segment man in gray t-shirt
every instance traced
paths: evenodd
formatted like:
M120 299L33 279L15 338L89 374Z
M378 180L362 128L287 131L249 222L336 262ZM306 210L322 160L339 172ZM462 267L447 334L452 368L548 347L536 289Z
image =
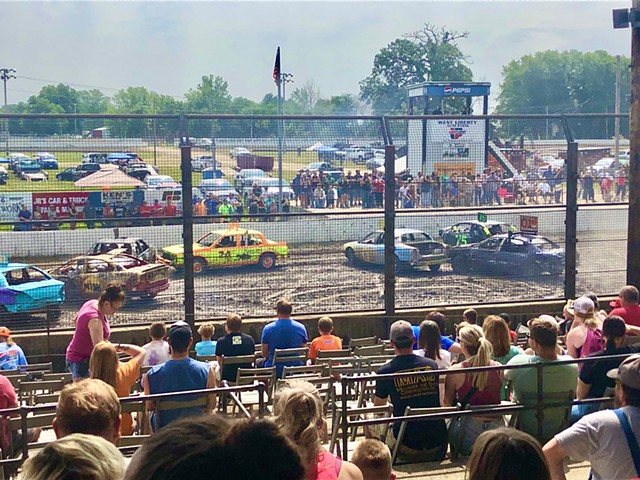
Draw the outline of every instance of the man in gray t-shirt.
M616 413L610 409L587 415L571 427L557 435L544 446L543 451L549 463L553 480L565 480L564 467L564 460L566 456L576 461L590 461L594 480L614 480L640 477L640 471L636 471L625 434ZM624 361L619 368L608 373L616 379L616 403L621 411L627 418L637 441L640 436L640 355L633 355Z

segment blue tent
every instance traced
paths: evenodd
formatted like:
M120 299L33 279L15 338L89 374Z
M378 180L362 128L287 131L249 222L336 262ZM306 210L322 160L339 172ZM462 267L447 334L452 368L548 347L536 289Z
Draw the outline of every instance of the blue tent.
M334 153L338 151L338 149L332 147L326 146L323 145L323 146L317 148L316 151L316 152L321 153Z
M136 154L126 153L113 153L109 155L108 154L107 161L130 160L134 159L138 156Z

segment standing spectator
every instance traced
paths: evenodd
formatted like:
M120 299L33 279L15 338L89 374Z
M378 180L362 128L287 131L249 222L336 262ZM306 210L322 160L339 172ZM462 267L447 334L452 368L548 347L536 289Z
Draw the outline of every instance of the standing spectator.
M626 194L626 184L627 176L626 172L624 168L620 168L615 171L615 181L616 187L615 200L624 201Z
M95 207L89 202L87 202L84 207L83 212L86 223L88 229L95 229L95 220L97 216Z
M96 344L91 355L89 365L90 373L92 378L101 380L114 388L119 398L129 397L133 386L140 377L142 363L147 353L142 347L128 344L119 344L115 346L108 342L104 341ZM133 421L131 413L121 413L121 435L133 435ZM132 357L125 363L119 361L118 353L123 353Z
M595 203L594 179L593 175L590 168L587 168L583 175L582 179L583 191L583 199L587 202L590 200Z
M75 220L77 220L78 216L78 211L76 207L74 202L72 201L70 205L68 210L69 214L69 220L71 220L70 224L70 228L71 230L75 230L76 228L76 224Z
M250 355L255 354L255 343L251 336L241 332L242 326L242 320L240 316L236 314L231 314L227 316L225 324L226 335L218 340L216 346L216 353L218 364L222 366L222 372L221 379L230 382L235 382L238 368L251 368L252 362L247 364L225 365L223 357L232 357Z
M207 214L207 209L202 199L198 197L198 199L194 206L193 207L193 212L195 216L206 216Z
M109 338L110 332L109 316L116 314L124 303L125 297L124 291L120 285L109 284L97 299L87 300L80 309L75 320L75 330L71 341L66 351L67 370L71 372L74 381L89 377L89 360L93 349L96 344Z
M203 340L195 344L196 355L201 356L211 356L216 354L216 341L211 341L215 331L215 327L212 322L208 322L203 324L199 327L198 332Z
M327 423L323 413L323 404L317 389L310 383L298 380L290 380L288 385L277 390L274 400L274 409L275 419L281 430L293 443L297 448L306 471L306 479L362 480L363 477L359 469L349 462L343 461L322 447L322 436L326 435Z
M13 340L11 336L11 331L6 327L2 326L0 329L0 370L14 370L19 368L19 366L26 366L28 363L23 351Z
M208 363L197 361L189 357L189 350L193 342L191 327L185 321L177 321L169 329L168 339L171 349L171 358L163 364L153 367L145 376L143 380L145 395L154 394L207 389L216 387L216 382L214 370ZM214 395L208 395L208 408L204 409L195 407L171 409L160 413L155 411L155 402L151 401L147 402L147 409L153 412L150 419L152 428L155 432L178 418L206 413L215 403ZM175 400L176 402L193 400L185 397Z
M141 204L139 209L140 217L145 218L150 218L152 215L152 207L148 205L149 204L145 201L144 200Z
M388 446L378 440L372 439L366 439L359 442L355 447L350 461L359 468L363 476L364 480L396 480L396 475L392 468L392 457Z
M319 183L313 192L314 206L314 208L325 208L326 206L326 195L320 184Z
M332 209L335 208L336 199L337 195L337 191L332 183L328 188L326 195L327 203L327 207Z
M484 372L454 374L455 371L464 368L492 366L499 366L500 363L490 360L493 352L490 342L484 338L481 327L475 325L470 325L460 329L458 333L462 350L466 360L451 367L445 381L445 391L444 406L452 406L460 403L464 409L468 406L493 405L500 404L504 375L502 371L495 370ZM484 415L465 416L460 418L459 423L454 419L454 424L449 435L449 441L453 450L465 455L469 455L474 444L479 435L484 431L504 426L504 421L501 415L496 416Z
M627 285L620 290L619 297L619 305L610 312L610 315L616 315L622 317L626 324L638 327L640 327L640 307L639 302L640 298L640 294L637 288L632 285Z
M20 209L18 213L18 219L20 223L17 226L17 230L22 231L27 231L31 230L32 213L28 210L24 204L20 204Z
M483 433L477 440L467 464L467 480L551 480L551 477L548 464L538 442L530 435L511 428L500 428Z
M309 358L313 364L315 364L319 350L342 350L342 340L333 334L333 322L331 318L327 316L322 316L318 322L318 329L320 336L314 339L311 343L309 354Z
M582 358L590 354L603 350L604 346L604 340L602 336L602 321L595 317L595 306L592 300L585 296L581 296L574 302L572 307L574 318L571 329L567 334L565 340L568 354L574 358Z
M143 349L147 352L143 364L145 366L151 366L158 365L170 359L170 353L169 344L164 339L166 335L166 327L164 322L155 322L149 326L149 333L151 341L143 346Z
M370 177L369 173L365 173L363 177L361 182L362 200L362 204L363 208L372 208L372 181Z
M378 369L378 374L389 374L399 372L424 372L424 375L411 377L411 382L384 380L376 380L374 403L377 406L386 405L389 398L393 406L393 416L403 416L407 406L417 408L440 407L438 386L439 376L432 371L438 369L436 362L428 358L421 357L413 354L414 335L411 325L402 319L391 324L390 339L396 357ZM401 455L423 461L439 461L444 458L447 450L447 429L444 420L408 422L399 452ZM388 438L389 446L393 449L400 430L400 422L394 422L392 432Z
M640 462L637 439L640 435L640 355L634 355L624 360L618 369L611 371L610 375L616 379L615 396L617 409L600 411L587 415L565 431L559 433L544 446L543 451L549 463L553 480L565 480L564 467L564 457L569 457L576 461L590 461L593 480L638 478L640 474Z
M611 191L613 182L608 172L605 172L600 184L603 198L604 202L611 202L612 197L611 196Z
M298 348L305 347L308 341L308 336L305 326L301 323L296 321L291 318L292 306L288 299L279 299L276 305L276 311L277 317L276 321L265 326L262 333L261 344L261 355L265 358L264 367L273 367L274 353L276 349ZM289 362L279 362L276 366L278 379L281 377L284 366L300 366L302 362L296 361Z
M511 359L507 365L515 365L532 364L542 362L555 362L559 360L568 360L572 358L565 355L559 356L557 350L558 325L553 319L535 318L529 322L530 333L529 345L536 355L518 355ZM505 378L512 382L513 400L526 406L535 406L537 401L538 383L537 372L535 368L519 368L505 371ZM542 369L543 386L542 394L561 392L575 391L577 384L577 366L573 364L563 364L552 367L548 366ZM544 412L544 416L541 439L545 441L552 437L561 427L566 416L566 407L551 408L547 407ZM520 429L532 435L537 436L538 428L538 421L535 410L521 411L520 422Z
M151 207L151 216L154 217L160 217L164 216L165 212L164 211L164 207L160 204L159 199L155 199L153 204Z

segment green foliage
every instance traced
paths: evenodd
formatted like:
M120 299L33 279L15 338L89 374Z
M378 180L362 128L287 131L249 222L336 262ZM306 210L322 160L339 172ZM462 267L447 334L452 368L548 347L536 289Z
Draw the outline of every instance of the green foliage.
M207 75L202 77L201 82L196 88L189 90L185 96L185 102L186 110L191 113L213 114L220 113L228 113L232 102L232 98L228 91L228 83L220 76Z
M422 30L409 34L395 40L381 50L375 57L371 75L360 82L360 98L371 105L376 114L403 114L407 112L407 94L406 89L408 85L430 81L472 81L472 73L467 64L466 58L457 45L457 39L467 37L468 33L451 32L443 28L437 29L434 25L426 24Z

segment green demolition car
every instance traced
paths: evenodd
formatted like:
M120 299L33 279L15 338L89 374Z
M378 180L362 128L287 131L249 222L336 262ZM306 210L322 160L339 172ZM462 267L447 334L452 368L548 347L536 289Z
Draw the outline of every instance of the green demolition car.
M282 259L288 257L288 247L286 242L277 242L266 239L262 232L241 228L239 224L230 224L228 229L211 231L200 238L193 245L194 258L193 265L193 273L200 273L209 267L231 267L247 265L259 265L266 270L274 267L277 259ZM184 265L184 246L180 244L162 248L160 260L178 268Z

